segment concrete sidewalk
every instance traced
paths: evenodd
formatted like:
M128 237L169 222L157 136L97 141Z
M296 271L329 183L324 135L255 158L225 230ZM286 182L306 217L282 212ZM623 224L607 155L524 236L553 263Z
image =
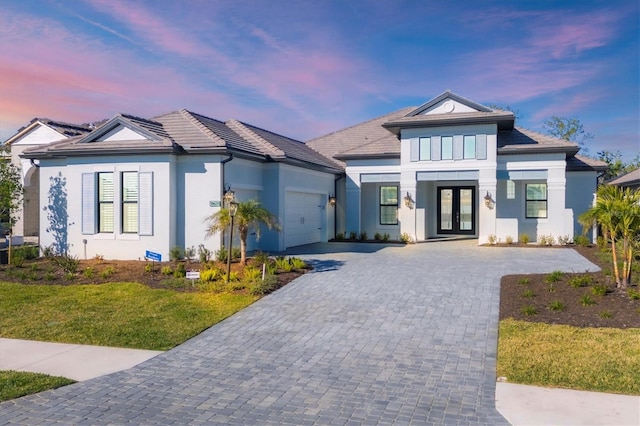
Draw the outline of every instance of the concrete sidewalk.
M496 388L496 409L513 425L640 425L640 397L602 393L546 388L498 382ZM43 373L82 381L128 369L137 365L162 353L158 351L140 350L94 346L41 342L0 338L0 370L13 370Z
M0 338L0 370L11 370L40 373L56 376L61 376L78 381L82 381L128 369L162 353L161 351L155 351L70 344L41 342L13 339Z

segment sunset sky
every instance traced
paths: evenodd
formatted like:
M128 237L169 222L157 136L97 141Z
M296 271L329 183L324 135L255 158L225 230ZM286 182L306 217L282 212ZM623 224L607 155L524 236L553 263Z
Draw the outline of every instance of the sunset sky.
M122 112L147 118L182 108L222 120L235 118L303 141L411 105L418 106L448 89L480 103L508 105L522 116L517 125L541 132L544 120L554 115L579 118L594 139L589 142L592 154L599 150L622 151L627 161L640 151L640 14L638 0L570 1L449 1L191 0L2 0L0 11L0 140L5 140L36 116L76 123L97 121Z

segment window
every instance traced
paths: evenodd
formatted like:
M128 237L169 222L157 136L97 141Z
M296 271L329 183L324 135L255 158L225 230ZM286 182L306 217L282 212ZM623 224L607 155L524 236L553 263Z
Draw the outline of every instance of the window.
M506 193L507 199L515 199L515 182L512 180L507 180L506 183L507 192Z
M431 138L429 137L423 137L419 138L419 160L421 161L430 160L431 158Z
M476 158L476 138L474 134L470 136L464 136L463 143L463 159L472 159Z
M547 218L547 183L538 183L536 184L526 184L526 218Z
M122 233L138 233L138 172L123 172L121 181L122 189L122 208L121 212L122 216Z
M398 186L380 186L380 225L398 225L398 220L397 212L398 208Z
M453 159L453 137L451 136L443 136L441 139L441 159L444 160L449 160Z
M97 174L98 192L98 233L114 233L114 180L113 173L109 172L105 172Z

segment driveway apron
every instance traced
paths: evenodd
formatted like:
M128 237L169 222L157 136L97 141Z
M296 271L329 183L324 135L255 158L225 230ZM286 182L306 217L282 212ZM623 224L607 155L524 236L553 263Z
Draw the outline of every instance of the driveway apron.
M338 243L311 245L293 252L314 264L317 269L176 348L129 370L0 404L0 423L39 424L59 423L70 424L342 424L508 424L495 409L495 375L500 277L505 274L598 269L572 250L480 247L473 240L400 246Z

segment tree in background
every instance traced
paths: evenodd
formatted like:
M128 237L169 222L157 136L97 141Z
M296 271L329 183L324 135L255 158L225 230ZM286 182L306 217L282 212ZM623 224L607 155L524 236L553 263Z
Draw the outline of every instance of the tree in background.
M264 225L269 229L280 230L276 217L270 213L267 209L263 208L257 200L251 200L238 203L237 211L234 217L234 227L237 229L241 244L241 263L243 266L246 262L246 244L248 235L250 231L255 232L257 240L259 239L261 226ZM221 208L220 210L208 217L205 221L207 224L207 230L206 237L210 237L216 233L224 231L229 227L231 220L228 208Z
M17 213L20 209L23 193L22 179L20 169L8 160L0 158L0 224L5 223L8 228L9 242L9 263L11 263L12 237L12 230L18 218Z
M552 117L544 121L544 127L547 133L552 136L558 138L577 143L579 145L581 153L588 156L589 154L589 149L586 145L587 142L594 138L593 134L585 132L583 125L578 118L570 117L566 117L552 116Z
M619 151L614 152L605 150L597 152L597 159L606 162L608 166L602 177L602 181L606 182L607 181L630 172L639 168L640 168L640 154L637 154L635 158L628 163L625 163L622 159L622 153Z

